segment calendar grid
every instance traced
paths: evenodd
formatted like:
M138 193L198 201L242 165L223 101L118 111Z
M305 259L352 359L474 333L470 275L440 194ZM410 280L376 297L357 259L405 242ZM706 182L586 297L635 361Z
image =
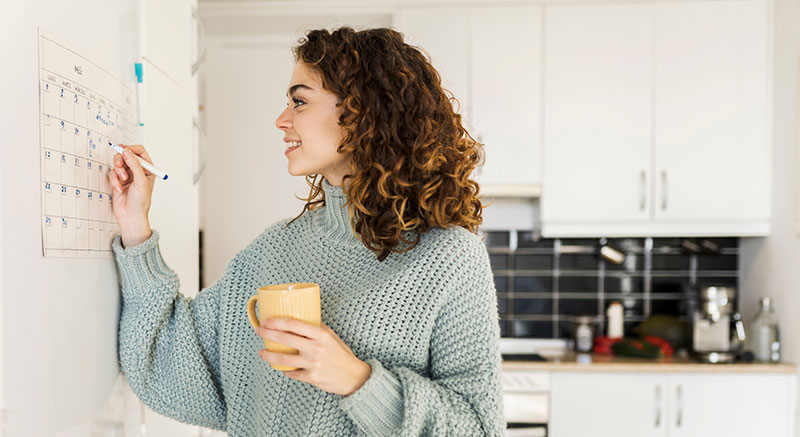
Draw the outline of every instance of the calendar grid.
M40 143L41 165L42 250L45 257L112 257L111 238L120 231L110 207L113 199L107 176L114 153L107 145L109 141L127 143L133 138L132 123L133 112L131 87L62 41L40 31L39 46Z

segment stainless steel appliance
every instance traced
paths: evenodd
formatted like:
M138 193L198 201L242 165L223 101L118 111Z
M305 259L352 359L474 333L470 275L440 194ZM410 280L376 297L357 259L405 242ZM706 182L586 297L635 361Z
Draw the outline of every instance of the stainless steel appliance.
M712 363L729 363L734 361L741 352L745 339L745 333L741 316L736 310L736 291L735 287L717 286L707 286L700 288L697 292L695 304L692 313L692 355L700 361Z

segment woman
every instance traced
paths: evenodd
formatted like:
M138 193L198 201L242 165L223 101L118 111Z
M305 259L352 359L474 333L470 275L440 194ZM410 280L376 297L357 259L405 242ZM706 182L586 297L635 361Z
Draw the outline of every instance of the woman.
M132 155L151 160L143 146L127 146L125 156L116 155L109 179L114 188L113 209L122 233L112 243L122 279L123 306L119 337L120 358L127 380L140 398L154 410L182 421L228 431L231 436L372 435L499 435L503 433L496 297L487 253L475 231L482 218L477 184L468 177L482 158L481 146L466 133L432 66L418 50L404 43L401 34L385 28L356 32L345 27L330 33L325 30L310 31L294 51L296 62L287 92L290 101L275 123L284 132L289 174L306 176L312 189L300 216L276 222L233 258L222 277L191 300L178 294L178 278L160 256L157 231L151 231L147 218L154 179ZM246 301L262 285L311 281L321 284L322 327L290 319L268 319L254 334L245 312ZM299 349L296 356L263 350L263 338ZM266 362L298 367L293 371L274 371Z

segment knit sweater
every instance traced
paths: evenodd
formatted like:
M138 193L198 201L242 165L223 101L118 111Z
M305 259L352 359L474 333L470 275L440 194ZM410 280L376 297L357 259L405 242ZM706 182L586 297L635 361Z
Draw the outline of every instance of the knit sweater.
M112 244L122 283L122 306L119 333L119 359L126 379L139 398L154 411L182 422L227 431L231 437L274 436L278 437L367 435L440 436L502 435L505 424L502 411L497 300L488 255L479 237L460 227L432 228L423 234L417 247L405 253L391 253L383 262L360 242L351 228L344 190L323 180L326 205L309 211L287 227L288 218L271 225L230 261L222 277L192 299L179 294L179 278L161 256L156 229L147 241L125 249L118 234ZM359 389L347 397L326 392L306 382L290 379L263 360L258 353L265 345L249 323L245 304L261 285L310 281L321 285L321 322L331 327L358 358L371 365L371 375Z

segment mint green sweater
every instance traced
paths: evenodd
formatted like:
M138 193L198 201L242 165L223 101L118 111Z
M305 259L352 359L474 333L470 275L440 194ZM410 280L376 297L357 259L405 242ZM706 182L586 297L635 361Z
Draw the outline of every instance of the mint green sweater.
M179 279L161 257L156 229L146 242L124 249L118 234L112 243L122 282L122 308L119 332L119 355L123 372L135 393L153 410L183 422L226 431L231 437L274 436L432 435L441 436L502 435L504 427L500 381L501 365L496 295L488 255L479 237L462 228L433 228L423 235L417 247L405 253L392 253L383 263L357 239L351 228L343 190L323 182L327 206L310 211L287 227L288 219L271 225L231 260L223 276L192 299L179 294ZM245 304L261 285L311 281L321 285L322 322L331 327L359 358L372 366L372 374L363 386L349 397L328 393L308 383L287 378L282 372L272 369L257 353L265 346L248 321Z

